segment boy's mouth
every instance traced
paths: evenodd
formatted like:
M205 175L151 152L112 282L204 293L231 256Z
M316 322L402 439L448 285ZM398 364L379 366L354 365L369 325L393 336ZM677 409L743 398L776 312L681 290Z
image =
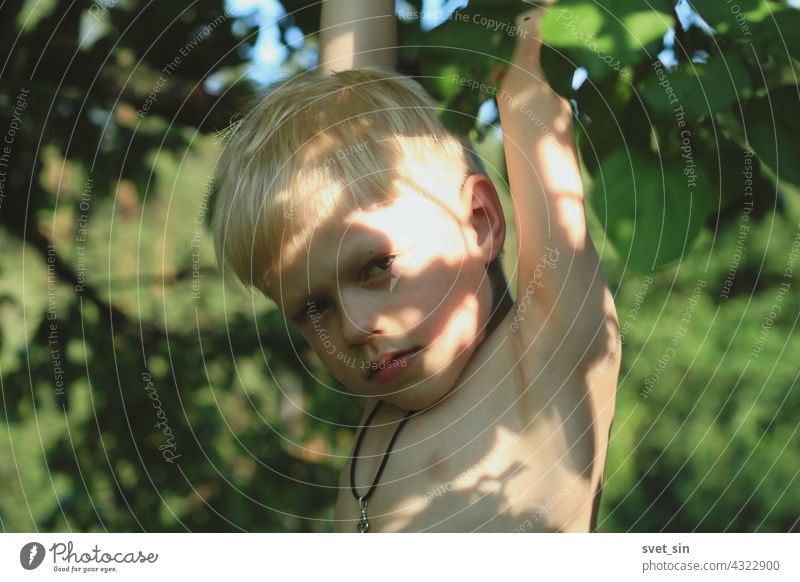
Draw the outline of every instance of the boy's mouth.
M391 381L404 374L416 357L423 350L419 346L410 350L389 352L384 353L375 360L368 362L367 369L365 375L366 381L374 381L383 383Z

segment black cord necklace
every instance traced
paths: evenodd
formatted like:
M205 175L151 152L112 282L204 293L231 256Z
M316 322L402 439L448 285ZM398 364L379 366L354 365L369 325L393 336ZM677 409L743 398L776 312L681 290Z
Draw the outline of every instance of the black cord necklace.
M382 401L379 400L368 417L357 438L351 463L350 472L350 481L352 494L358 502L361 510L361 517L357 525L357 531L361 533L366 533L369 529L369 524L367 516L367 503L374 491L379 481L395 442L402 428L407 422L415 411L410 410L399 423L390 441L384 454L374 480L365 495L359 495L355 486L355 468L363 438L367 428L371 423Z

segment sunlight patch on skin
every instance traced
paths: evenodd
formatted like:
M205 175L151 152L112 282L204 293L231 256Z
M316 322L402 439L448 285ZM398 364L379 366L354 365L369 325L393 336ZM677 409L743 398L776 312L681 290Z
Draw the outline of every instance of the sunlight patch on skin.
M580 251L585 247L587 234L585 217L583 187L581 182L580 173L575 168L575 162L561 147L552 135L544 138L539 148L539 154L547 171L546 176L543 176L543 187L550 193L550 197L556 206L555 214L559 219L560 225L565 233L569 233L569 247Z
M575 161L569 154L565 153L563 146L559 143L557 138L551 135L543 138L539 148L539 153L541 157L541 167L547 168L545 184L546 189L555 193L569 193L582 192L582 186L579 173L575 171Z
M414 252L416 245L422 241L431 248L446 249L450 251L442 255L444 259L458 257L464 254L465 240L462 232L451 216L445 215L445 211L435 203L417 194L401 192L399 197L391 204L375 208L354 212L349 218L351 226L362 226L366 228L394 234L397 245L396 249L404 255L402 261L402 273L404 277L418 275L431 266L424 252ZM419 235L415 241L409 232L410 224Z
M410 492L399 499L395 507L390 508L386 515L392 519L391 531L402 531L411 526L418 517L432 511L438 511L441 516L432 519L428 526L450 527L448 519L453 517L452 512L445 514L440 511L450 495L467 496L465 509L471 511L471 504L481 507L488 503L496 505L499 499L502 504L509 503L510 499L505 487L507 483L509 467L525 466L527 455L518 447L521 435L503 426L496 426L491 437L492 442L486 451L476 462L457 473L450 475L450 479L431 480L423 496ZM435 456L430 461L431 466L440 461ZM448 460L442 461L447 466Z
M577 252L584 250L587 242L587 229L585 223L584 216L585 216L583 199L579 197L572 197L564 195L555 202L560 208L557 215L561 217L559 221L564 231L568 232L568 241L569 247Z

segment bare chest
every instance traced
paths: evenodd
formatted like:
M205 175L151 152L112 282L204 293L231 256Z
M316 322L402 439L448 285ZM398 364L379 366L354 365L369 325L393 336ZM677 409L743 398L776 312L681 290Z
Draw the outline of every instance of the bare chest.
M498 345L488 360L492 365L483 367L462 382L447 399L418 417L413 417L400 431L380 479L366 506L371 532L424 531L521 531L588 531L597 487L597 473L605 459L603 436L588 429L592 422L591 402L584 398L588 381L599 381L590 370L576 370L554 366L545 346L522 360L510 344ZM387 446L404 414L397 409L377 413L364 438L355 471L355 486L360 496L366 494L376 475ZM343 470L335 518L337 531L354 531L361 515L360 506L350 490L350 462ZM530 406L530 392L545 386L559 388L549 392L558 396L540 403L538 413L519 413L525 401Z

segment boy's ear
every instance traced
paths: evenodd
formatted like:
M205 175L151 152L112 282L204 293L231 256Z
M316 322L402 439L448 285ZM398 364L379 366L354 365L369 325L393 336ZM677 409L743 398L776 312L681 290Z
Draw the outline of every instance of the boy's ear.
M500 202L496 191L491 181L485 174L471 174L464 183L462 187L462 199L469 204L471 225L476 234L478 244L487 265L497 258L505 242L505 220Z

